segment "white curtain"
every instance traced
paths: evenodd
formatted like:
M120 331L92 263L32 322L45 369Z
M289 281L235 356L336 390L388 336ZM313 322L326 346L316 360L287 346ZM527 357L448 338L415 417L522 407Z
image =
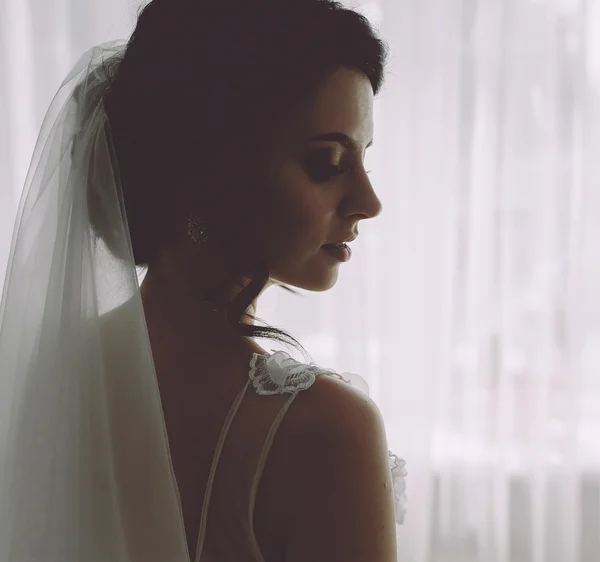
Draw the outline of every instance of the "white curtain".
M375 141L367 157L372 180L385 208L378 219L361 224L352 261L341 265L339 283L327 293L303 293L302 299L273 289L260 299L257 316L296 335L320 365L364 375L387 423L389 447L407 460L409 501L406 524L398 528L399 562L598 562L600 558L600 0L349 0L343 3L362 9L392 47L386 86L375 105ZM4 271L16 206L39 126L51 98L70 66L91 45L130 34L139 2L122 0L0 0L0 271ZM289 349L267 340L258 340L267 349Z

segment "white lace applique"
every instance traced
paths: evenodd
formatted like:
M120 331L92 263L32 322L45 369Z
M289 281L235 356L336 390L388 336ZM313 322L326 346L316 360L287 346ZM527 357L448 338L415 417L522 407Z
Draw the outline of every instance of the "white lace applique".
M392 473L392 479L394 495L394 501L395 519L396 523L400 525L404 523L404 519L407 509L406 480L407 472L405 468L406 462L391 451L388 451L388 456L390 464L390 469Z
M314 364L306 364L297 361L284 351L276 351L270 356L254 354L250 364L251 369L249 375L254 387L259 395L268 395L290 393L310 388L319 374L328 374L342 378L337 373Z
M251 369L249 375L254 387L259 395L270 395L296 392L310 388L318 375L324 374L335 377L358 389L369 397L369 388L365 379L358 374L346 372L340 374L333 370L319 366L313 363L309 364L298 362L286 352L272 350L273 354L269 356L254 354L250 364ZM403 524L406 511L407 498L405 478L407 474L405 467L407 463L391 451L388 451L388 455L393 484L395 520L397 524Z

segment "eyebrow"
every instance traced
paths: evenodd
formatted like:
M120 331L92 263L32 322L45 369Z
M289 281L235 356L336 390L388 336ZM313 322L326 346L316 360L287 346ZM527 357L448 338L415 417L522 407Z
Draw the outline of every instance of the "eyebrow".
M332 141L337 142L341 144L347 148L350 148L358 152L360 149L357 142L346 134L339 132L331 132L317 135L309 138L306 142L325 141ZM373 140L371 140L366 147L367 149L373 145Z

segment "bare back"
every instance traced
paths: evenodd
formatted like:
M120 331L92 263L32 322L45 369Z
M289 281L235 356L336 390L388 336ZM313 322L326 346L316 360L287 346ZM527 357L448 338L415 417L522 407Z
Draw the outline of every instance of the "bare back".
M161 351L159 333L150 329L153 355L169 444L170 456L177 484L191 562L225 562L243 560L262 562L282 562L286 560L321 560L315 555L342 545L349 552L380 552L371 562L391 562L395 545L393 485L384 430L377 408L367 396L349 386L340 375L314 365L299 364L286 354L270 354L250 339L238 339L236 343L197 345L194 353L186 358ZM119 345L126 345L126 327L119 329L118 322L108 331ZM366 530L349 537L346 531L350 523ZM304 537L308 523L315 525L312 534L313 544ZM343 506L349 501L360 509L359 513ZM348 490L359 490L362 495L353 499ZM363 537L361 547L351 541L357 537ZM319 524L319 514L328 519ZM316 531L328 529L322 537ZM344 487L331 486L344 481Z
M227 416L238 395L248 380L249 366L254 353L265 354L264 350L250 340L245 340L239 348L230 350L227 356L204 349L199 350L206 362L204 373L216 375L214 383L183 390L169 386L169 373L163 370L157 372L174 469L179 488L190 552L194 561L201 518L202 505L209 479L211 465ZM246 393L228 432L220 457L212 489L209 510L205 543L202 561L214 559L209 555L212 543L240 540L227 536L224 527L230 526L227 532L235 534L247 527L253 486L250 477L249 465L254 464L258 470L259 456L271 424L289 397L279 396L261 397L251 391ZM258 548L266 562L283 561L280 508L277 504L278 493L277 445L285 428L293 420L289 417L279 430L258 482L253 513L254 529L246 528L247 548ZM232 520L232 513L245 517L246 521Z

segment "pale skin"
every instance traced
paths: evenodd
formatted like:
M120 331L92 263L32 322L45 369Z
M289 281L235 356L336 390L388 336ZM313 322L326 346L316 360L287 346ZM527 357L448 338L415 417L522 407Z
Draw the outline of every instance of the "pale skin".
M396 562L396 547L391 485L385 433L378 409L368 397L333 378L319 377L312 392L301 393L286 415L285 425L295 438L290 440L283 435L273 445L264 478L269 484L256 506L255 532L267 561L308 562ZM269 174L273 204L263 219L271 229L263 251L270 273L269 285L278 282L310 291L323 292L335 286L342 264L325 251L322 246L357 235L360 221L378 216L383 210L364 165L365 152L373 140L373 90L367 77L354 69L340 68L328 78L306 111L300 115L284 130L271 156ZM223 274L217 262L203 245L184 245L164 249L141 285L142 298L166 416L178 417L179 395L194 396L190 389L202 386L202 395L215 397L212 403L219 404L218 395L227 396L227 375L247 378L248 353L265 351L250 338L240 338L227 326L226 321L199 298L205 286L218 283ZM202 275L192 275L186 266L190 250L196 252L195 259L203 264ZM308 140L328 133L340 133L350 140L341 143L333 140ZM323 180L323 171L337 167L344 172ZM200 435L190 428L189 443L200 443ZM242 289L240 285L229 288L231 298ZM184 498L188 484L182 480L179 485ZM199 379L197 373L215 373ZM247 311L255 315L255 302ZM316 508L314 498L321 498ZM223 408L231 405L226 399Z
M373 218L380 214L383 206L374 191L363 163L367 146L373 141L373 90L367 77L356 70L341 68L332 74L316 97L315 102L284 131L271 160L272 193L275 198L272 215L263 217L273 234L269 236L264 252L271 276L269 284L276 281L310 291L326 291L335 285L342 265L321 249L323 245L358 233L358 225L361 220ZM163 248L157 261L149 270L141 288L145 311L162 324L160 317L164 316L174 337L189 340L191 354L197 353L197 342L223 338L228 343L227 327L215 331L216 315L197 297L204 286L218 281L223 275L218 263L204 247L195 246L195 261L200 261L204 278L192 277L186 269L186 248ZM323 169L329 164L347 170L327 181L315 181L306 170L307 157ZM306 141L314 136L332 132L344 133L357 145L352 149L334 141ZM238 285L230 290L231 297L242 289ZM247 312L255 314L254 302Z

